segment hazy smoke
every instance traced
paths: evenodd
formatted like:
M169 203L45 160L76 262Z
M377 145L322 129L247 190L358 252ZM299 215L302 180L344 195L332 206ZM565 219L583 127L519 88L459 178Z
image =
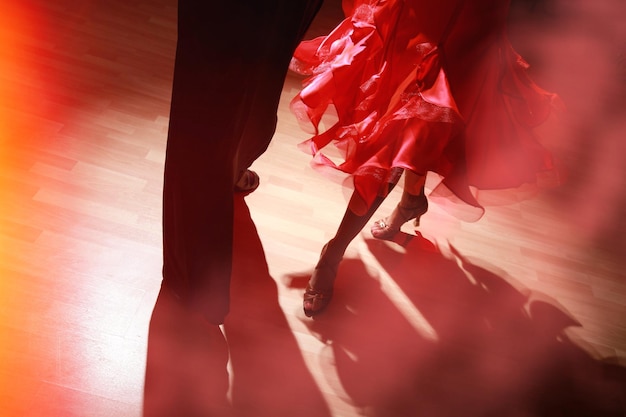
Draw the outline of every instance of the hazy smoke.
M513 4L511 23L511 38L517 49L532 65L533 77L541 86L559 94L567 107L567 114L556 123L547 127L544 136L547 144L554 149L568 175L567 184L558 191L563 210L586 236L595 239L619 252L626 225L623 214L626 210L626 27L623 23L626 18L626 4L621 0L588 1L584 0L518 0Z

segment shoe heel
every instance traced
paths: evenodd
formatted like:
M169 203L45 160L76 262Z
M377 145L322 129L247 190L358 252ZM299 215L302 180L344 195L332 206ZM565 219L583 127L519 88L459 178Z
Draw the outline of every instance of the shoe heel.
M414 219L413 224L415 228L416 228L420 226L420 219L421 215L419 215Z

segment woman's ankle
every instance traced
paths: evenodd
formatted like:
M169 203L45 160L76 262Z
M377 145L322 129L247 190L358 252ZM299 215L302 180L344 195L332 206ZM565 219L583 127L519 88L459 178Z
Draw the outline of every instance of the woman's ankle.
M412 194L405 191L402 194L400 202L398 203L398 207L402 208L411 209L421 207L427 203L427 199L424 192L423 187L421 193L417 194Z

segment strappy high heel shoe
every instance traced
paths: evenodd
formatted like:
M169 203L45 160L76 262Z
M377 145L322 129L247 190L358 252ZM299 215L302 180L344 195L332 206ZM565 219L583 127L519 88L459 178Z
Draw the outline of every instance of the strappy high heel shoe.
M402 225L413 218L415 227L419 226L420 217L428 211L428 201L426 197L420 200L418 205L411 207L404 207L398 204L390 216L375 222L371 229L371 233L374 238L384 240L392 240L399 231Z
M322 312L328 307L333 295L333 284L337 274L338 266L342 258L334 259L325 255L329 244L326 244L322 250L319 261L315 268L311 278L306 288L303 299L303 306L304 314L308 317L312 317ZM323 287L315 288L311 285L312 282L328 284Z

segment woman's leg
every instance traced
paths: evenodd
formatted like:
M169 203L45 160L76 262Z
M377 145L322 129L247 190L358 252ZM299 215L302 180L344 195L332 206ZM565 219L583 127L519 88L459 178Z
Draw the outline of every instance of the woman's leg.
M393 238L399 232L402 225L411 219L415 219L416 226L419 225L419 218L428 210L428 202L424 192L424 188L426 176L407 170L405 172L405 181L401 200L389 217L379 220L372 226L371 233L375 238L388 240Z
M348 246L363 228L383 202L385 197L379 196L372 203L364 215L358 215L350 208L360 197L354 192L335 235L324 247L305 292L303 306L306 315L310 317L319 313L326 308L332 296L338 266L341 261ZM396 184L390 184L390 191Z
M413 196L420 196L420 197L424 195L424 189L426 178L426 176L421 174L417 174L409 170L405 170L405 181L403 191L403 198L405 198L405 194L407 194L407 198L411 198Z

